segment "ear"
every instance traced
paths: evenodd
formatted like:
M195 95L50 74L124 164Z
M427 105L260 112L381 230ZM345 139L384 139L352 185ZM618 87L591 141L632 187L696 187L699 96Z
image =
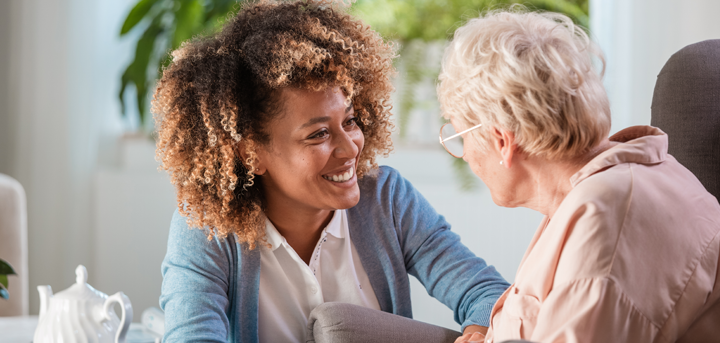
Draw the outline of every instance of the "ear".
M491 133L492 140L494 148L498 152L501 157L501 162L506 168L510 168L513 162L513 158L518 150L515 142L515 138L513 133L509 131L495 128L492 128Z
M246 140L242 140L235 145L235 151L234 149L236 155L241 161L244 165L248 157L247 146ZM256 169L254 173L256 175L263 175L266 171L263 161L264 160L262 151L260 151L264 149L255 149L256 161L255 159L256 165ZM256 144L252 144L256 147L259 146Z

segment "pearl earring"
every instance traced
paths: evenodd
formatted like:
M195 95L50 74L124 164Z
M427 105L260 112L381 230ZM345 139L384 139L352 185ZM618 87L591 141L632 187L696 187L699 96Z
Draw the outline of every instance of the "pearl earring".
M501 165L503 165L503 161L501 159L500 164Z

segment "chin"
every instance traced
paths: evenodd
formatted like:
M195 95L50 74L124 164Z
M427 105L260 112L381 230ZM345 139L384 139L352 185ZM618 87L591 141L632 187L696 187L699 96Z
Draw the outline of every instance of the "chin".
M510 200L500 196L496 195L496 193L491 190L490 193L491 193L491 197L494 203L499 206L503 207L512 208L517 206L513 206L511 201Z
M351 208L358 204L360 199L360 195L359 188L355 187L354 189L348 191L349 194L347 194L341 198L338 198L335 202L334 200L333 208L338 210L342 210Z

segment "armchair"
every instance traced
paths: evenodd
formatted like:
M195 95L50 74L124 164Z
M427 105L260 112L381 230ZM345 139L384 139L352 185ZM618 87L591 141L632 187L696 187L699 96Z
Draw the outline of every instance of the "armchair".
M24 189L18 181L4 174L0 174L0 257L12 265L17 275L10 276L8 290L11 298L7 300L0 299L0 316L14 316L27 315L29 311L28 262L27 227L26 201Z
M343 303L326 303L317 307L311 312L308 324L308 332L305 343L359 343L363 342L384 343L415 343L426 342L451 343L462 334L455 331L396 315L355 305Z
M668 152L694 174L708 191L717 198L720 198L720 39L704 41L687 46L672 55L659 74L655 86L651 110L651 125L656 126L668 134L669 144ZM720 321L720 298L708 298L702 312L685 336L681 337L677 342L719 342L718 338L711 335ZM715 279L715 291L720 287L720 264Z

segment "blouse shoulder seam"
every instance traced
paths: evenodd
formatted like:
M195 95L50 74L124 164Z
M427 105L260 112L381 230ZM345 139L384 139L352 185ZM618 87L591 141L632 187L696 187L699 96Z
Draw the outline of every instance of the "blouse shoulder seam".
M628 192L629 194L627 202L624 210L623 217L620 229L618 232L615 244L613 248L611 261L608 265L607 273L610 274L614 266L615 259L617 255L618 246L625 229L626 225L625 225L631 204L633 199L634 183L634 176L632 166L628 164L628 168L630 175L630 186Z

